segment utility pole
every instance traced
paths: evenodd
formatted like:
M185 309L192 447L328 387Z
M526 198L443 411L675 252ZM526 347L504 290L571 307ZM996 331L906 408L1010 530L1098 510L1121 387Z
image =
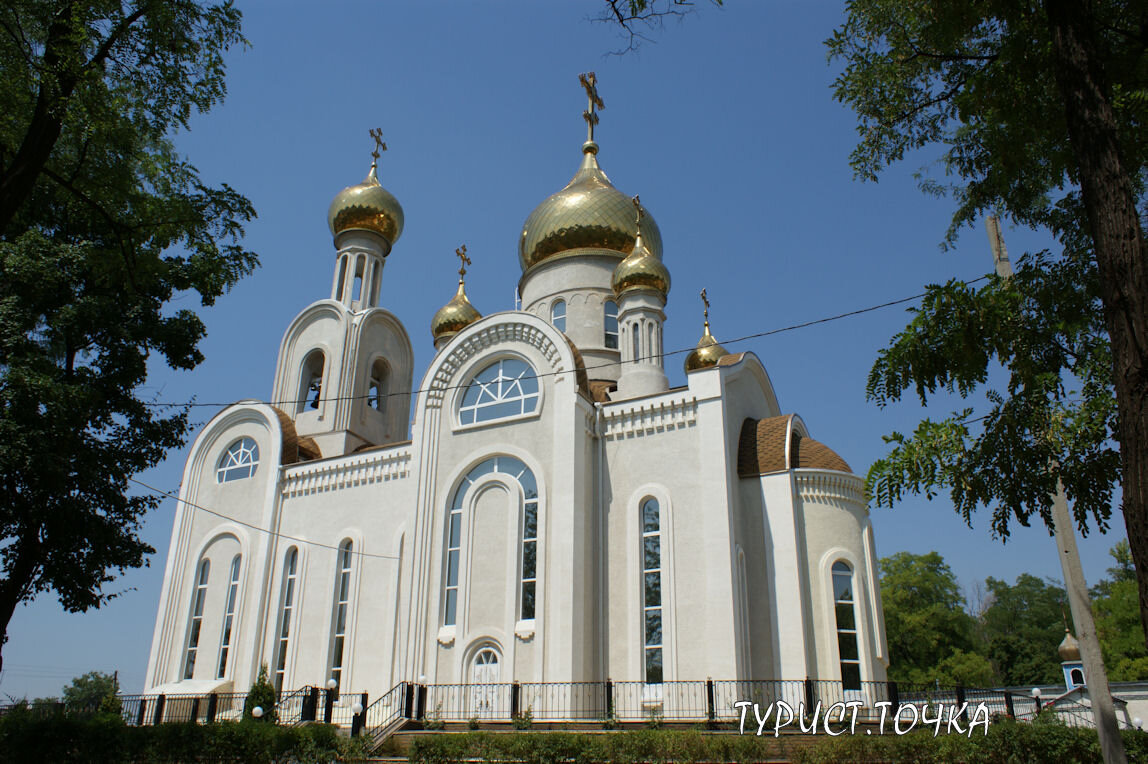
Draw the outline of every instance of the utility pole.
M1087 588L1077 547L1075 532L1063 485L1058 477L1052 508L1053 528L1071 611L1079 643L1087 687L1104 762L1108 764L1126 764L1127 760L1117 721L1109 684L1104 666ZM985 221L997 274L1004 279L1011 279L1013 273L996 216L989 216Z

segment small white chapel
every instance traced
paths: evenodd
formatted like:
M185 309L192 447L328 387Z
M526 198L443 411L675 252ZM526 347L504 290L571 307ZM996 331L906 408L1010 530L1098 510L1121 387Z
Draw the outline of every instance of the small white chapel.
M669 387L662 339L672 279L655 215L615 186L601 167L594 132L601 101L591 74L585 77L587 133L572 180L529 213L516 243L522 308L482 315L466 296L466 248L459 249L459 285L429 327L412 334L378 299L385 263L402 254L403 207L378 179L379 135L367 179L336 194L327 214L333 245L331 289L299 312L283 334L269 403L245 399L222 410L197 434L184 469L146 676L146 693L243 692L266 664L271 682L284 693L309 685L380 696L402 681L438 684L629 681L656 685L677 680L833 680L848 690L885 679L888 661L872 531L862 480L838 454L813 438L803 418L781 407L763 363L754 354L729 352L717 341L706 314L697 346L685 359L685 385ZM435 344L434 360L416 376L411 341Z

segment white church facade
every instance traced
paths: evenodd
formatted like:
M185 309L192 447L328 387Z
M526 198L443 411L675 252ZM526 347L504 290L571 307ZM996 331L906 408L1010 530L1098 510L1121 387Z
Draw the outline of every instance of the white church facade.
M146 677L146 693L244 692L266 663L273 683L284 692L334 679L340 690L381 695L402 681L430 684L621 681L820 679L842 682L846 690L885 679L888 660L871 527L861 480L835 452L811 438L802 418L782 410L761 361L751 353L729 354L711 335L707 316L702 339L686 361L686 385L669 388L661 338L670 283L657 224L642 206L615 188L599 166L593 132L595 95L591 81L590 134L575 178L530 213L519 241L521 309L480 316L465 294L465 249L457 294L433 319L434 359L416 380L411 339L401 320L378 303L381 274L403 231L400 203L379 184L375 162L365 182L338 193L328 214L335 250L331 295L305 308L285 330L269 403L241 401L221 411L198 433L185 466Z

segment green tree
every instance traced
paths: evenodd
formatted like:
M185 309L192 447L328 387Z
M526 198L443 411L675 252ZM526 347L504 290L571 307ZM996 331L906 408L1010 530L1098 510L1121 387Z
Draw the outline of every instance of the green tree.
M192 310L170 308L173 295L195 293L206 306L257 265L256 256L241 246L242 224L255 215L248 201L228 187L208 187L170 141L193 113L206 111L224 95L224 51L241 40L239 12L229 4L176 0L10 0L0 7L0 648L17 604L52 589L69 612L97 607L113 595L103 589L116 572L142 565L152 549L136 536L141 515L157 504L155 497L127 495L129 477L160 462L166 450L184 443L188 412L151 406L137 395L153 354L175 369L191 369L202 359L198 347L205 326Z
M62 697L65 706L70 710L97 710L109 696L113 698L118 694L119 690L118 682L116 676L96 671L92 671L73 679L70 685L63 688Z
M947 239L985 212L1000 211L1018 224L1050 230L1063 246L1062 254L1029 257L1010 285L995 280L979 291L957 282L929 289L929 298L910 326L879 359L869 382L869 394L882 406L912 387L924 401L941 387L967 395L985 385L992 364L999 361L1010 372L1007 390L989 390L989 412L982 426L968 409L937 423L926 419L911 437L893 434L894 453L871 468L869 480L879 503L892 504L904 490L931 492L946 485L965 518L975 506L995 504L993 530L1005 536L1011 516L1025 523L1035 510L1049 521L1050 495L1059 477L1064 483L1082 531L1090 514L1102 527L1107 519L1113 455L1104 444L1111 435L1118 442L1125 521L1138 576L1141 623L1148 624L1148 261L1141 222L1148 176L1148 74L1148 31L1143 4L1114 0L1046 0L1042 3L996 0L852 0L844 23L827 42L831 57L845 64L834 92L858 114L860 141L851 158L858 176L873 180L884 167L926 147L941 146L940 165L951 186L926 177L925 191L952 194L958 204Z
M927 684L940 679L944 662L962 656L944 668L946 679L956 676L980 679L979 669L969 667L969 654L973 649L974 620L965 610L965 602L955 575L936 551L922 555L900 552L879 560L881 592L890 657L889 679Z
M1148 678L1148 652L1139 618L1136 583L1128 542L1122 539L1109 551L1116 564L1108 569L1106 578L1097 583L1092 592L1096 624L1109 681L1137 681Z
M269 681L267 664L263 663L261 667L256 681L249 690L244 703L244 719L255 719L252 712L257 707L261 708L262 714L258 721L273 722L277 720L276 702L277 698L275 688Z
M1028 574L1021 574L1013 585L991 577L986 580L990 601L980 620L986 653L1002 683L1009 685L1026 685L1034 683L1053 683L1063 679L1057 649L1064 635L1067 604L1065 591L1057 585Z

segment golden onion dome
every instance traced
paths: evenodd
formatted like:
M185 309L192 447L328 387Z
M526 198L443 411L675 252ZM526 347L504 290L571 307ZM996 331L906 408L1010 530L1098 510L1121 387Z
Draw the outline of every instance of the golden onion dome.
M436 312L431 321L431 329L433 338L436 343L441 339L448 339L483 317L472 305L466 295L464 281L460 279L456 295L446 304Z
M721 358L729 354L727 350L721 345L717 341L712 335L707 321L705 325L704 333L694 350L690 352L685 361L684 368L688 372L715 366Z
M597 162L598 144L588 140L583 146L583 161L575 176L565 187L539 204L528 217L522 229L519 244L520 264L524 272L541 262L564 253L584 253L588 250L623 257L631 253L635 246L634 207L631 199L614 187ZM660 261L662 254L661 232L651 216L643 210L640 231L651 256Z
M639 289L651 289L660 293L663 298L667 295L670 288L670 274L665 265L651 254L646 246L639 230L633 250L614 270L612 278L612 287L615 294L619 298L627 291Z
M1075 637L1066 629L1064 638L1058 648L1058 653L1062 661L1079 661L1081 657L1079 644Z
M336 195L329 208L328 222L332 235L336 236L348 230L366 230L381 235L392 247L401 235L404 224L404 215L402 207L394 196L379 184L377 173L377 161L372 161L369 173L362 183L345 188Z

